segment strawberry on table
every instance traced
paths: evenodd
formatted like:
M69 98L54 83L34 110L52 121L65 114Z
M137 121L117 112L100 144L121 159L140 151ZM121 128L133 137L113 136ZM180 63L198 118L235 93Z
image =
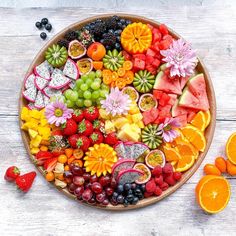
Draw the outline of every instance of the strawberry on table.
M87 149L88 149L90 145L90 141L89 138L83 135L79 137L77 141L77 147L83 150L83 151L87 151Z
M99 117L99 112L97 107L92 106L90 107L85 109L83 113L84 114L84 118L90 121L93 121Z
M83 120L84 116L83 110L81 109L78 109L74 110L74 111L72 115L72 119L77 122L81 122Z
M75 134L73 135L72 135L68 137L68 141L71 147L73 148L77 148L77 140L79 139L80 135L79 134Z
M16 180L16 184L20 190L21 189L24 192L28 192L28 191L31 187L34 180L36 176L36 172L34 171L27 173L23 175L17 177Z
M115 132L113 132L108 134L107 134L104 139L104 141L107 145L108 144L112 146L118 143L118 141L119 141Z
M94 131L90 136L89 138L92 145L97 144L98 144L102 143L104 138L103 137L102 133L99 131Z
M63 135L70 136L68 135L72 135L76 133L77 133L77 128L78 128L77 124L75 120L71 118L72 119L68 119L62 126L63 129L62 130Z
M20 169L19 171L18 167L14 166L9 167L7 170L6 170L4 178L6 178L4 179L11 182L15 181L15 180L20 174Z
M93 130L93 126L91 122L87 120L85 120L85 119L81 121L78 126L78 133L81 135L90 136L88 135L92 134Z

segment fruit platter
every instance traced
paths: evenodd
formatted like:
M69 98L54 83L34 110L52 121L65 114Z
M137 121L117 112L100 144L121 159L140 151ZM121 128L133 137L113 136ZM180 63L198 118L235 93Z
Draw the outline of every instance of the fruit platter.
M45 179L66 195L86 205L111 210L124 210L138 208L155 203L174 192L187 181L198 168L205 156L211 143L215 127L216 108L214 90L207 70L189 43L165 25L139 16L122 14L110 14L86 19L70 26L59 33L46 44L34 59L26 74L20 95L19 110L19 119L23 141L31 159Z

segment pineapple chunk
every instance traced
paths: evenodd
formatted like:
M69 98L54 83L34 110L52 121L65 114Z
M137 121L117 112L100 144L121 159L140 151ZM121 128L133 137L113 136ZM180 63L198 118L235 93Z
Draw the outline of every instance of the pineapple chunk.
M99 109L99 113L101 118L106 120L110 119L110 114L109 114L104 110L106 109Z
M138 125L133 123L133 124L130 125L130 129L134 132L140 134L141 132L141 130Z
M31 154L36 154L41 150L38 148L31 148L30 150Z
M48 140L48 139L51 134L51 129L48 127L43 127L39 126L38 129L39 134L43 137L41 138Z
M129 120L128 119L124 117L122 117L115 119L113 122L114 126L118 129L122 128L123 126L124 125L129 123Z
M106 133L110 133L115 131L115 127L113 123L114 122L109 121L111 120L106 120L105 123L105 131Z
M38 132L32 129L29 129L28 132L31 139L34 139L38 134Z
M20 127L24 130L32 129L36 131L37 131L38 127L38 124L37 123L28 121L28 122L25 123Z
M31 143L29 144L33 144L31 145L36 148L39 147L40 144L42 139L42 136L38 135L37 136L29 142Z
M133 122L136 123L137 123L143 119L143 117L141 113L136 113L138 114L133 114L132 117Z
M37 119L38 121L41 117L41 112L37 110L34 109L30 111L30 113L31 117Z
M21 119L25 121L28 121L30 118L29 111L27 107L23 107L21 111Z
M120 140L125 141L132 141L137 142L139 140L140 136L136 133L134 132L130 129L123 129L119 131L117 136Z
M144 128L144 124L143 121L140 121L136 124L140 127L138 128L142 128L140 129Z
M40 123L41 126L45 126L49 124L48 123L47 119L43 118L41 118Z
M138 113L140 113L140 111L136 103L133 102L131 105L129 110L128 113L132 115Z

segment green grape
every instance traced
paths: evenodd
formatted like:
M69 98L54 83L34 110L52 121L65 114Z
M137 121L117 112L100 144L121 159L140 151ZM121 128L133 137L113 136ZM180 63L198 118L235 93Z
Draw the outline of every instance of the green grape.
M101 85L102 81L100 78L96 78L95 77L94 82L99 82Z
M86 83L89 87L93 82L93 80L89 78L86 80Z
M75 106L75 102L74 102L70 100L66 100L66 104L68 108L73 108Z
M98 98L99 98L100 94L100 91L98 90L96 90L92 92L92 99L95 100Z
M90 99L91 97L91 92L89 91L85 91L83 94L84 98L86 99Z
M50 101L52 102L59 101L64 103L66 100L66 98L62 95L57 94L59 95L54 95L50 97Z
M70 98L70 100L75 102L78 98L78 92L77 91L73 91L73 93L71 93L69 100Z
M73 90L69 89L67 89L64 93L65 96L68 100L71 94L72 92L73 94Z
M83 96L84 90L83 92L80 88L78 91L78 98L83 98Z
M93 80L94 78L95 80L96 73L93 71L91 71L88 75L89 78Z
M87 99L85 99L84 102L84 106L88 107L92 106L92 101Z
M77 98L76 105L79 107L83 107L84 105L84 100L80 98L78 100Z
M76 79L76 86L79 90L80 86L85 82L81 79L78 79L77 81Z
M102 76L102 71L101 70L97 70L96 73L96 77L101 78Z
M96 82L93 82L90 87L94 90L98 90L100 87L100 83Z
M109 92L105 90L100 90L100 96L103 98L107 97L105 96L108 95Z
M99 107L101 105L101 101L105 99L103 98L98 98L96 102Z
M88 90L88 85L86 84L82 84L80 87L81 90L84 91Z
M86 82L87 78L88 80L88 75L86 74L84 75L82 75L81 78L83 81L84 82Z
M101 89L104 90L108 91L108 93L110 89L109 86L103 83L101 85Z

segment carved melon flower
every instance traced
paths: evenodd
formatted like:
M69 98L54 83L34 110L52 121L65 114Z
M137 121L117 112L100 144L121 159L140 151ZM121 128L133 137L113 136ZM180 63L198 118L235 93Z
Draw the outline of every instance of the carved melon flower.
M131 105L131 101L129 95L125 94L116 87L117 88L111 88L110 94L106 95L106 99L101 101L102 107L103 108L105 109L108 114L112 114L112 116L120 115L123 114L127 114L130 106Z
M184 77L189 76L193 74L193 71L197 64L197 60L196 53L191 47L191 44L182 39L183 38L176 40L175 39L169 49L165 50L161 50L160 53L164 56L163 61L167 62L167 67L170 68L170 73L171 77L177 76L182 77Z

